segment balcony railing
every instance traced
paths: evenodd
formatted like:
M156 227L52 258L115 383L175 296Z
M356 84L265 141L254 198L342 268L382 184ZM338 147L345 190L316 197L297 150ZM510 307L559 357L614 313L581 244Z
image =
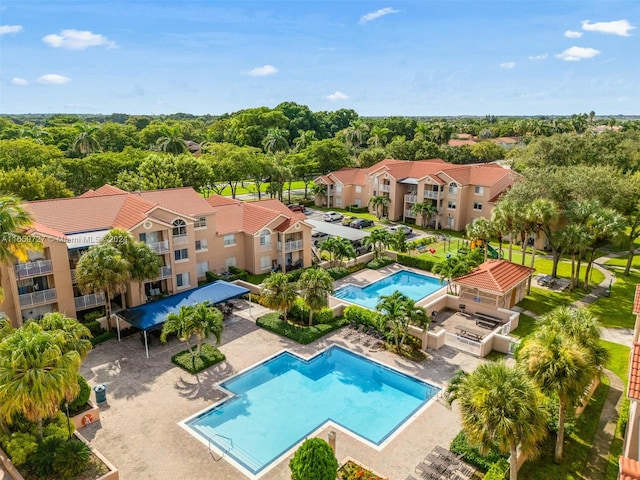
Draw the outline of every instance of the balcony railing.
M82 310L106 304L105 294L102 292L92 294L86 295L74 298L76 310Z
M162 279L171 277L171 266L169 265L161 267L160 276L157 278Z
M147 245L153 249L157 254L164 254L169 252L170 251L169 247L169 243L167 239L163 241L155 242L148 242ZM177 244L176 242L176 238L181 238L179 237L174 237L174 243Z
M40 304L53 302L57 300L56 290L54 287L53 289L49 289L26 294L19 295L19 302L21 307L25 307Z
M38 261L26 263L20 263L15 267L18 278L24 278L44 275L53 272L52 264L51 260L38 260Z
M173 244L176 245L181 245L188 244L189 240L188 236L186 234L184 235L174 235L173 238Z
M284 245L285 251L285 253L301 250L303 249L303 240L295 240L291 241L286 241ZM278 250L282 250L282 242L278 242Z
M440 199L444 198L444 191L425 190L424 194L424 198L427 199Z
M384 192L390 192L391 188L391 185L389 184L381 184L380 186L380 190Z
M417 201L417 195L413 194L406 194L404 197L405 202L408 203L416 203Z
M404 216L410 218L416 218L416 214L411 210L409 209L404 211Z

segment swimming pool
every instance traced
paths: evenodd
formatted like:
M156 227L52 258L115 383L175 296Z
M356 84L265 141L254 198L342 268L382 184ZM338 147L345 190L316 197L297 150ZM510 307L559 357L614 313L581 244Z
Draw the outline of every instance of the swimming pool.
M234 397L183 422L183 426L230 457L240 466L254 475L258 474L307 436L329 421L376 445L380 445L410 417L435 396L439 388L369 360L337 346L333 346L307 361L288 352L284 352L224 382L220 386L234 393Z
M364 287L351 284L346 285L338 289L334 292L333 296L370 309L375 309L379 301L381 296L390 295L397 290L415 301L418 301L445 287L438 279L424 275L405 270L401 270L368 285Z

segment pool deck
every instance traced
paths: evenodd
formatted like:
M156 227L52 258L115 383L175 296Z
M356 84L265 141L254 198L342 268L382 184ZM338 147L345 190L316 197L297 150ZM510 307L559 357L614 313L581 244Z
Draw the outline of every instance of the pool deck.
M91 385L106 384L107 402L100 405L101 421L83 428L80 432L119 469L121 480L152 479L207 479L226 480L246 478L228 462L208 453L207 447L179 426L178 422L222 399L225 395L215 387L216 383L284 349L308 358L331 344L336 344L439 386L443 386L459 367L471 372L482 360L447 347L434 352L432 357L418 364L384 351L372 352L367 348L342 338L343 331L338 331L307 346L302 346L257 327L243 300L241 309L226 324L220 348L228 360L197 375L187 373L172 364L169 357L186 347L175 339L164 345L155 342L150 349L150 358L146 359L138 334L128 337L119 342L112 340L98 346L90 352L81 369ZM436 445L446 447L461 428L456 409L450 410L438 400L406 426L379 452L343 432L337 431L337 457L340 463L348 456L393 480L404 480ZM290 479L289 455L260 477L265 480ZM267 310L253 303L251 310L254 318L264 314ZM317 434L326 440L330 428L323 428Z

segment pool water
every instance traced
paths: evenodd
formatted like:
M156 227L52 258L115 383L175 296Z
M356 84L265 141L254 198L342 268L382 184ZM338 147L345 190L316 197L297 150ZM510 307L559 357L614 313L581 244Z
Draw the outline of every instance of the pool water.
M374 444L379 445L438 392L439 388L406 375L338 347L334 346L307 361L287 352L283 353L225 382L220 386L236 394L233 398L188 420L184 424L195 433L216 446L253 474L258 473L329 420Z
M402 270L383 278L364 287L351 284L343 286L335 291L333 296L370 309L375 309L381 297L393 294L396 290L416 301L420 300L445 287L438 279L409 271Z

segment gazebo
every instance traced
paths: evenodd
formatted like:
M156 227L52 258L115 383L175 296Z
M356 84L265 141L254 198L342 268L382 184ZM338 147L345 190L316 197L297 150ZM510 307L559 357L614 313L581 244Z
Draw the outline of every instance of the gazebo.
M120 318L143 332L146 355L149 359L148 339L147 332L165 322L168 315L172 313L178 313L181 307L207 301L214 305L224 302L231 299L239 298L246 294L251 293L249 289L224 281L220 280L200 287L192 289L155 301L118 312L116 316L118 338L120 342Z

